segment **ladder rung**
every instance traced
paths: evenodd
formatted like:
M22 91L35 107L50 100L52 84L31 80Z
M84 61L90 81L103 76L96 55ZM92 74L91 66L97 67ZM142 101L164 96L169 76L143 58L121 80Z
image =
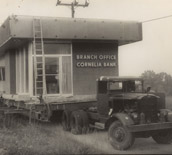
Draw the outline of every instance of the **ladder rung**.
M35 40L36 45L37 44L41 44L41 40L40 39L36 39L38 40Z
M41 31L39 30L40 31L35 30L35 36L37 34L41 35Z
M39 27L41 26L39 25L34 25L36 27L34 28Z
M40 44L35 44L35 49L42 49L42 45Z
M38 52L42 51L42 49L34 49Z
M40 31L36 30L35 31L35 36L36 34L41 35L41 31L39 30Z
M38 64L39 62L42 63L44 62L40 61L37 60Z
M42 62L44 60L40 57L38 57L36 58L37 62Z
M41 36L35 36L36 39L41 39Z
M36 33L40 32L41 34L41 30L35 30L35 34Z
M36 45L35 47L35 51L37 50L39 50L37 51L42 50L42 46ZM36 48L36 46L37 46L37 47Z
M41 31L39 30L40 31L36 30L35 31L35 35L41 35Z
M40 21L35 21L34 23L35 27L37 23L38 24L40 25Z
M35 47L38 46L42 47L42 44L40 43L35 43Z
M44 88L42 87L37 87L38 90L39 88L39 90Z
M35 38L35 42L38 43L42 44L41 43L42 40L39 38Z

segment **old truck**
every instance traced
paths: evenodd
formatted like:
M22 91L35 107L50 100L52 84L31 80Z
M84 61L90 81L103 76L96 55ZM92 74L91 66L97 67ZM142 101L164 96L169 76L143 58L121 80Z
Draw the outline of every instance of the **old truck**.
M112 146L116 149L120 150L124 150L128 149L133 145L135 138L139 137L146 138L151 136L157 143L163 144L167 144L172 142L172 111L165 108L165 95L161 93L152 93L149 86L146 90L143 87L143 79L139 77L130 77L108 76L102 76L96 80L97 86L97 93L96 98L92 98L88 99L82 98L79 100L74 97L68 97L60 99L55 98L55 102L51 97L51 101L48 102L46 96L41 96L37 99L26 101L17 101L13 95L13 99L9 99L5 97L7 96L2 94L1 98L1 102L7 106L0 108L0 112L2 112L7 115L10 114L23 114L29 116L29 120L36 119L42 121L61 121L62 126L65 131L70 131L74 134L82 134L89 133L89 129L94 128L96 129L108 131L108 138Z
M87 132L90 126L99 129L108 130L108 137L111 144L115 149L121 150L125 150L129 148L133 145L135 138L140 137L151 137L158 143L163 144L167 144L172 142L172 111L168 109L165 109L165 96L160 93L151 93L149 86L145 91L143 88L143 79L138 77L100 77L97 81L97 101L95 106L92 106L85 109L84 108L72 111L70 110L64 110L63 112L62 121L63 129L70 131L74 134L81 134Z

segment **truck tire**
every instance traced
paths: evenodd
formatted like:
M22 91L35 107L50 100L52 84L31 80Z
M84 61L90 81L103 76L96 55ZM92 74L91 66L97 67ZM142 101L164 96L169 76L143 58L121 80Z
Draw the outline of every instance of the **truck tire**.
M76 111L72 112L70 120L71 132L76 135L83 133L82 132L82 119L81 118L80 111Z
M86 134L88 132L89 128L89 121L88 116L86 112L82 110L79 111L80 113L82 124L82 134Z
M160 131L152 135L153 140L157 142L159 144L168 144L172 143L172 130L162 130L164 131Z
M123 124L119 121L116 121L112 123L109 128L108 133L108 138L111 144L115 149L120 150L126 150L128 149L133 145L135 138L133 134L134 133L129 132Z
M70 131L71 130L70 123L70 118L71 112L67 110L64 110L62 116L62 126L64 131Z

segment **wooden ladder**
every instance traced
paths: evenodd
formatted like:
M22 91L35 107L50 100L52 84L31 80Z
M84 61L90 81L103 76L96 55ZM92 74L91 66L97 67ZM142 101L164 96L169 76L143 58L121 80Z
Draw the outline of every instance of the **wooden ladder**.
M42 26L41 19L35 19L34 17L33 22L33 38L34 38L33 42L34 46L33 50L34 54L34 80L35 96L40 96L40 95L44 96L46 93L46 89L45 72L45 65L44 50L44 46L42 30Z

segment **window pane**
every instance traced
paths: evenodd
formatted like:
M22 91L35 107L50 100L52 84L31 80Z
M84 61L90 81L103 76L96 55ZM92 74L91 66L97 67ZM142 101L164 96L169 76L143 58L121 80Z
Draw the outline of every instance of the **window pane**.
M110 90L122 90L122 82L110 82Z
M70 54L71 52L71 45L69 44L49 44L45 43L44 46L44 53L47 54Z
M59 59L57 58L45 58L45 74L58 74L59 72Z
M59 82L59 58L45 58L45 66L46 80L47 94L58 94L60 93Z
M47 94L59 94L59 78L58 80L57 76L46 76L46 80Z

